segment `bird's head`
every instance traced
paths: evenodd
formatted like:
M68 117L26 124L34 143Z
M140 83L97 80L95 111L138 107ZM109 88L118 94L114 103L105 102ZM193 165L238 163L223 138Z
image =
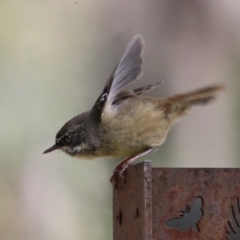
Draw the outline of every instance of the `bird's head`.
M64 125L59 131L56 136L54 145L43 152L45 154L53 151L58 149L61 150L70 155L75 155L80 154L80 152L84 149L88 148L88 145L86 141L87 140L86 135L87 137L86 120L84 114L80 114L72 119L66 123Z

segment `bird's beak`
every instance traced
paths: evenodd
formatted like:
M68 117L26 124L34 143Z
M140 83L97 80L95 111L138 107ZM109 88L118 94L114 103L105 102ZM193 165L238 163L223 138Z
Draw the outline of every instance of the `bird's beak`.
M60 146L55 144L54 145L43 152L43 154L45 154L53 151L60 148Z

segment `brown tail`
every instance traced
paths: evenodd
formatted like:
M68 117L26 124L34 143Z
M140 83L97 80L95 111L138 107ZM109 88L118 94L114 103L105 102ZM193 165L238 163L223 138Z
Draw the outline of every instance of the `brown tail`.
M202 105L207 104L216 97L218 93L224 89L224 85L215 85L197 90L184 94L175 95L175 96L167 98L165 104L165 114L166 112L168 118L176 118L176 119L185 114L186 112L191 106L196 105Z

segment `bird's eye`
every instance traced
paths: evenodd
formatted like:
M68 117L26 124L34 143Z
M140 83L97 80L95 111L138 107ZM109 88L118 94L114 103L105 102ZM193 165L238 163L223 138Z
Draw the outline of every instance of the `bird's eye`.
M66 142L70 142L71 137L69 136L71 135L66 135L65 138Z

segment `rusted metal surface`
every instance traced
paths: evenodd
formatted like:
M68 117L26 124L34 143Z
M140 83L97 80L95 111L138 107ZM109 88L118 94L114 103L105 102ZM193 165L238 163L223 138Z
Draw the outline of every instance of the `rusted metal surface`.
M148 169L152 165L148 162L138 164L130 167L127 171L126 182L114 191L114 240L193 240L227 240L240 239L240 205L239 201L240 195L240 169L164 169L158 168ZM117 216L121 211L122 217ZM121 220L121 225L119 222L119 217ZM147 168L147 175L145 171ZM139 211L137 215L137 208Z
M231 213L231 220L230 223L229 221L228 232L227 236L229 240L240 239L240 210L239 197L236 202L235 206L232 206Z
M236 205L237 197L240 196L240 169L161 169L157 168L152 170L153 184L153 203L153 239L157 240L161 239L166 240L187 239L206 240L227 240L227 235L228 223L231 219L231 205ZM179 217L179 211L185 211L186 205L191 206L194 201L199 195L203 200L203 204L202 208L203 212L203 216L198 223L199 229L199 233L191 229L190 231L183 232L167 227L165 223L167 220L175 217Z
M151 161L146 161L139 164L133 166L128 169L124 175L125 179L118 184L117 189L114 189L113 202L114 237L114 240L152 240L152 184L151 165Z

